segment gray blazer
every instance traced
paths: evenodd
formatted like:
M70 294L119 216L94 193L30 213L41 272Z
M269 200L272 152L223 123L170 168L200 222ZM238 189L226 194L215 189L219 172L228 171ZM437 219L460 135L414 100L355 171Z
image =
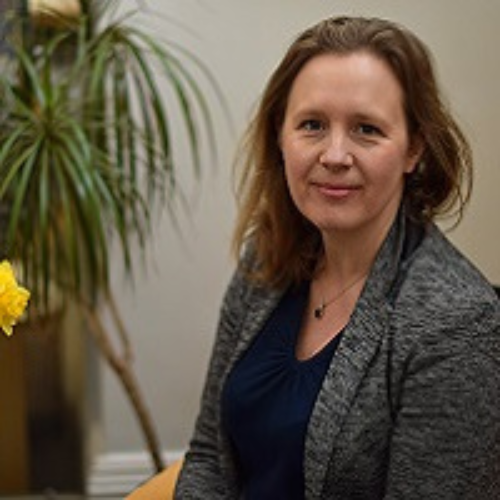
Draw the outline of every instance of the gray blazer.
M451 244L434 225L420 230L400 215L382 247L333 359L312 413L306 437L304 464L306 499L369 500L383 499L426 500L500 500L500 302L484 278ZM235 500L241 497L236 466L230 445L220 426L220 396L225 379L236 361L259 331L282 295L282 291L264 289L251 284L237 271L227 291L195 431L174 497L179 500Z

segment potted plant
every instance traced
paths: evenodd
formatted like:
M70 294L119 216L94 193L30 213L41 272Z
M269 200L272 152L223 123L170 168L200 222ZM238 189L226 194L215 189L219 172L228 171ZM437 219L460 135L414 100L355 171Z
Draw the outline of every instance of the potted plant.
M152 213L156 206L169 203L176 191L176 161L173 151L175 140L172 130L182 127L196 172L200 169L200 143L215 149L210 109L199 83L200 75L217 95L217 88L208 70L189 52L173 44L163 43L129 23L130 13L118 16L116 8L120 0L79 0L78 12L69 16L51 8L43 12L46 23L42 27L33 25L28 8L15 12L12 21L23 27L10 43L15 63L14 72L2 72L0 92L4 101L2 126L0 130L0 202L3 212L2 252L19 265L22 281L31 291L30 312L42 314L49 310L56 298L64 307L71 302L85 318L102 354L121 382L137 415L156 470L163 466L154 426L133 371L132 349L110 287L110 242L118 242L126 272L133 273L136 261L132 246L144 249L152 226ZM122 342L119 350L114 346L101 315L104 308L109 310ZM159 78L170 84L169 100L165 100L159 89Z

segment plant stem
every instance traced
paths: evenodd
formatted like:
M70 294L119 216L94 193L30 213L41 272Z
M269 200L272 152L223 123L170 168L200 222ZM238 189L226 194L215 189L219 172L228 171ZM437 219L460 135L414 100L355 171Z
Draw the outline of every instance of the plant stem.
M114 296L108 288L105 292L105 298L108 305L115 325L119 334L123 349L123 357L126 361L129 364L133 363L134 358L133 355L133 351L130 339L121 316L117 305Z
M123 355L118 354L110 339L110 336L102 321L97 309L83 302L79 303L89 323L90 331L94 338L102 354L110 366L117 376L123 387L131 405L135 412L140 425L156 472L160 472L164 468L164 464L160 451L159 440L150 414L139 386L138 381L134 373L131 359L127 353L128 347ZM124 328L120 335L120 339L128 338ZM112 315L118 315L118 311L116 308Z
M92 0L79 0L80 6L80 10L84 19L86 23L86 40L88 41L93 39L95 26L94 12L94 8Z

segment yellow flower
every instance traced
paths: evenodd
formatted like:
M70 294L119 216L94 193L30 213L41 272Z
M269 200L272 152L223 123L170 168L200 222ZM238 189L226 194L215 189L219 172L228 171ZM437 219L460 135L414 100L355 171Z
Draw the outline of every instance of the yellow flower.
M12 268L9 262L3 260L0 264L0 326L8 337L13 334L13 327L24 311L30 296L30 292L26 289L18 285Z

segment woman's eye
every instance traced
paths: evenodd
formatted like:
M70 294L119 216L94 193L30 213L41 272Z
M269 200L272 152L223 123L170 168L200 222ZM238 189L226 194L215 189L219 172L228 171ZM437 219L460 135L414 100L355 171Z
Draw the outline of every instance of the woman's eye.
M305 120L301 123L299 128L306 131L310 132L314 132L323 130L324 129L324 125L323 124L320 120L310 119L309 120Z
M355 127L354 131L359 134L365 136L381 135L381 130L377 127L373 125L369 124L361 123Z

